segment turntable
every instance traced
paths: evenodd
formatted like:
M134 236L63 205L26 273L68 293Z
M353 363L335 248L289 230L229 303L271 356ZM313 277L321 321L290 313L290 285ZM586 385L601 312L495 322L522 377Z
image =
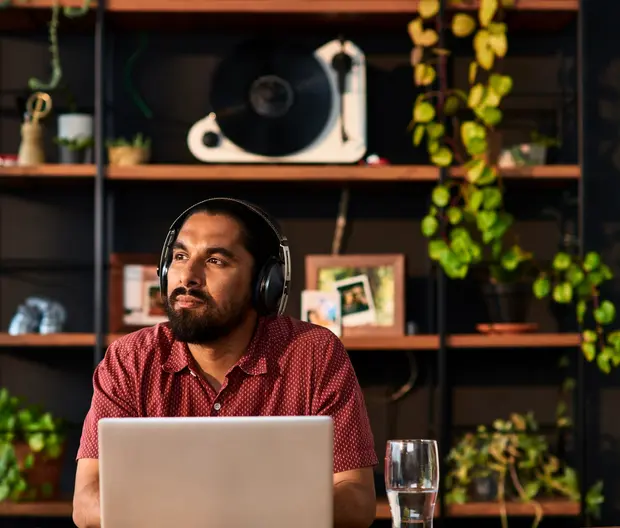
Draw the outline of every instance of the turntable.
M366 70L364 53L350 41L334 40L315 50L298 47L267 40L252 40L246 42L220 64L215 73L210 94L211 113L194 124L190 129L187 140L190 151L199 161L217 163L353 163L359 161L366 153Z

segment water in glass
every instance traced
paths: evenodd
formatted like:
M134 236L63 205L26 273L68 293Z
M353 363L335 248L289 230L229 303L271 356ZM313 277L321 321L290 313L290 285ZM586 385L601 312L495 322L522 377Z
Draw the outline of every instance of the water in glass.
M437 443L433 440L391 440L387 442L385 464L385 482L391 513L394 528L432 528L436 500L439 484L439 463Z

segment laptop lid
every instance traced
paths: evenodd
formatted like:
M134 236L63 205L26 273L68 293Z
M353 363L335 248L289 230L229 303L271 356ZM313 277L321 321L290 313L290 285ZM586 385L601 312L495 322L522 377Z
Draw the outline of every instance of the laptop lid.
M288 416L284 417L106 418L99 421L99 455L102 528L236 528L331 528L333 524L333 423L330 417Z

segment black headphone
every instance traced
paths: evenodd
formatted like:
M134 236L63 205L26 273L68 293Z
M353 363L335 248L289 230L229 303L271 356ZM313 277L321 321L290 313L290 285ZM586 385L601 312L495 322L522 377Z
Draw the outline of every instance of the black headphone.
M262 315L281 315L285 310L287 303L291 278L290 252L287 239L276 227L267 214L258 207L245 201L232 198L211 198L193 205L183 212L173 223L169 229L162 251L157 271L160 281L160 295L167 296L167 276L172 257L172 248L179 230L186 219L192 212L209 204L226 209L235 205L241 205L261 219L273 232L279 243L279 254L270 256L259 271L256 277L253 294L254 305L258 313Z

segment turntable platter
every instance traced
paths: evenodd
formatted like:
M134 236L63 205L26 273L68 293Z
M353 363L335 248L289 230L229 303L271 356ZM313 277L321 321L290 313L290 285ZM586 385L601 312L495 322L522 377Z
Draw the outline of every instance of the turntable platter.
M310 50L266 40L251 40L238 47L232 55L223 60L215 72L210 97L211 105L222 133L240 148L258 155L277 157L291 155L309 146L326 127L334 102L330 82L324 69Z

